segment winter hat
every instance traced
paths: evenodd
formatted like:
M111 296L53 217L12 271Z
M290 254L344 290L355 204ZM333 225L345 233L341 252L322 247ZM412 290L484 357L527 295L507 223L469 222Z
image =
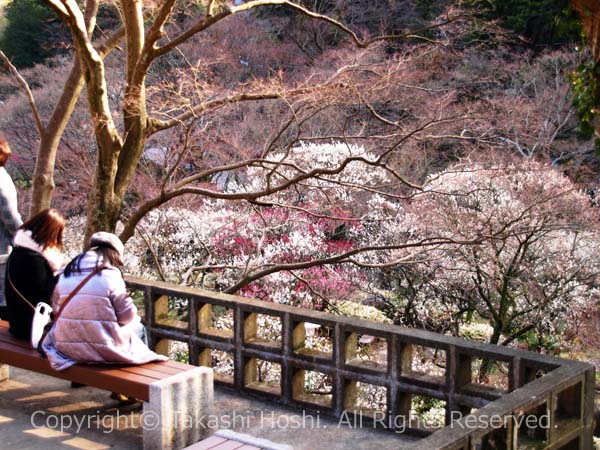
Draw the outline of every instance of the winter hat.
M123 258L124 250L124 246L120 239L114 234L107 232L102 231L94 233L91 237L90 242L90 246L107 246L112 248L118 252L121 258Z

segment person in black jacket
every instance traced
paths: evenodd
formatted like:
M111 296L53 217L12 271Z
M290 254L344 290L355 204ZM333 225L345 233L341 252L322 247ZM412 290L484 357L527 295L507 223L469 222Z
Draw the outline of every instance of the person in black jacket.
M62 250L65 219L56 209L45 209L28 220L18 229L13 242L14 248L8 259L6 271L5 292L7 307L7 313L11 334L17 338L29 341L31 334L31 328L34 311L38 302L43 302L51 304L51 299L58 277L58 272L63 262Z

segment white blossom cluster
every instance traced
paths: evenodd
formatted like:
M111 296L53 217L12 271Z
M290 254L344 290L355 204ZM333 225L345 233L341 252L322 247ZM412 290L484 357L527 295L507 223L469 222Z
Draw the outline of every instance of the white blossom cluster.
M228 192L256 192L312 170L334 170L350 158L356 158L337 174L327 174L301 182L292 188L261 198L261 202L272 202L273 206L258 207L249 203L207 199L194 211L177 208L165 208L152 212L139 224L136 236L130 240L133 253L127 268L129 272L144 276L155 276L158 271L169 281L222 290L234 285L245 277L273 265L311 261L341 253L357 246L389 241L398 231L400 205L384 195L391 178L383 167L368 165L377 158L362 147L335 142L330 144L301 144L287 152L270 155L264 167L251 167L241 180L229 182L226 187ZM240 294L282 303L311 307L322 305L321 295L327 300L352 297L352 292L365 281L365 272L353 266L341 265L314 267L299 271L277 271L243 287ZM366 256L362 260L380 261L375 256Z
M392 323L391 319L388 317L381 311L374 307L365 305L351 301L340 300L331 302L329 310L338 314L345 316L358 318L367 320L378 323Z
M446 245L433 250L408 272L416 292L413 311L427 323L455 323L459 325L475 319L487 321L492 329L489 340L495 343L526 337L535 331L540 336L564 336L575 330L581 318L591 310L600 298L598 286L600 270L600 236L595 225L597 212L585 194L577 190L571 181L553 168L533 161L521 161L519 165L511 164L485 166L481 164L457 165L430 177L426 191L416 196L405 217L414 235L422 237L441 236L464 241L480 237L482 241L471 245Z

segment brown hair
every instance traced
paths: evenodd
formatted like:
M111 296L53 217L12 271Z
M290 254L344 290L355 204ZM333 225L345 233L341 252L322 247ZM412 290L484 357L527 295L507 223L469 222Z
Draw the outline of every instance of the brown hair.
M63 244L63 233L65 225L65 220L61 213L54 209L45 209L32 217L22 224L20 229L31 231L33 240L43 248L53 247L62 248Z
M1 135L0 136L0 167L3 167L6 163L8 159L12 154L12 152L8 143L5 138Z
M64 270L64 276L69 277L74 273L82 273L81 262L87 251L92 250L96 253L96 257L95 268L98 269L106 264L107 260L110 264L110 265L120 270L124 264L118 251L108 245L102 244L95 244L88 247L85 252L78 255L68 263Z
M120 255L118 251L110 246L108 245L95 243L89 247L99 254L99 261L97 261L98 268L100 264L107 260L114 267L119 268L123 267L124 264Z

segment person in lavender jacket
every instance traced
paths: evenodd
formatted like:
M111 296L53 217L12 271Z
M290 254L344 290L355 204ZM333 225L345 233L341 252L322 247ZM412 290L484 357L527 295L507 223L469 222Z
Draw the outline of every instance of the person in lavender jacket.
M66 306L41 345L54 370L64 370L77 363L100 363L141 364L149 362L169 359L151 351L139 336L139 331L142 326L135 306L127 291L120 269L123 265L123 244L116 235L105 232L98 232L92 235L88 250L75 257L66 267L60 276L53 295L53 308L56 315L64 300L95 268L104 268L94 276L77 292Z
M12 241L17 229L21 226L23 222L17 208L17 194L15 186L10 176L4 167L6 163L12 154L9 143L0 135L0 319L7 320L7 307L4 292L6 264L11 247Z

